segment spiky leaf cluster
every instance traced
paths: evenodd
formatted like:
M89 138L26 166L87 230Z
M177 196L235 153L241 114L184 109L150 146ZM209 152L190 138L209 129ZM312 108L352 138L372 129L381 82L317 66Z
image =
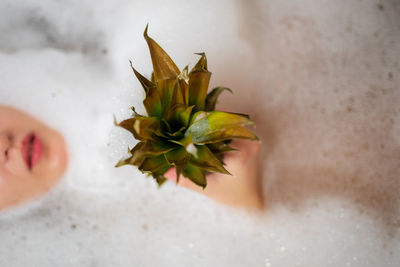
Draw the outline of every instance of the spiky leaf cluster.
M131 156L118 162L117 167L128 164L137 166L142 172L151 174L160 186L166 179L163 175L172 167L176 168L177 180L181 174L203 188L207 185L206 172L230 173L225 169L222 154L234 150L228 143L234 138L241 138L254 140L258 138L250 131L244 127L252 123L247 115L219 111L215 111L215 106L219 95L225 90L232 91L223 87L216 87L207 94L211 73L207 68L207 60L204 53L199 54L201 58L189 73L187 67L180 71L168 55L153 39L147 35L147 26L144 35L150 51L153 67L153 74L150 80L146 78L135 70L131 64L132 70L144 89L146 95L143 103L148 116L138 115L132 107L134 113L132 117L121 122L117 125L129 131L139 141L134 148L129 150Z

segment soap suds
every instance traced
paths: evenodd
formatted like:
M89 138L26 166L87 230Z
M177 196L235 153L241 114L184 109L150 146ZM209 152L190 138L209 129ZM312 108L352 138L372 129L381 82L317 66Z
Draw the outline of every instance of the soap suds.
M334 2L230 1L206 1L196 5L180 1L156 1L146 2L121 0L107 3L88 1L3 1L0 5L0 104L7 104L25 110L64 133L69 148L70 164L64 179L49 194L31 204L0 213L0 266L309 266L398 266L400 262L400 197L398 191L400 187L400 93L398 89L400 69L398 56L400 37L397 1L344 1ZM170 183L157 190L156 184L132 166L113 168L135 142L127 132L113 125L113 114L119 121L130 116L133 105L138 113L145 113L142 103L144 93L129 68L129 59L140 72L150 76L151 62L142 33L146 23L150 23L149 33L176 61L181 69L189 63L192 67L198 58L193 52L206 52L212 77L210 87L222 85L232 88L234 94L221 95L220 109L248 113L257 124L256 130L262 141L263 175L267 209L262 214L250 213L219 205L207 198Z

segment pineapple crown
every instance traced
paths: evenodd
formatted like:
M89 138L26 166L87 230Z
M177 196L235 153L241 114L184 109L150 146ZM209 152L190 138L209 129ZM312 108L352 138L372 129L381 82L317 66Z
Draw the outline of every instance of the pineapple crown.
M168 55L153 39L147 35L147 25L143 35L149 48L153 66L153 74L149 80L135 70L130 61L133 72L141 84L146 95L143 101L147 116L138 114L132 106L133 113L132 117L115 124L130 132L139 141L134 148L128 150L131 155L127 158L119 161L116 166L131 165L137 166L139 170L152 176L160 186L167 179L163 176L170 168L175 167L178 183L180 174L189 179L194 183L204 188L207 184L206 176L208 172L230 173L224 168L223 153L236 150L228 145L233 138L241 138L254 140L258 139L253 133L243 126L253 124L248 115L219 111L215 111L217 99L224 90L232 92L229 88L221 87L216 87L207 94L211 73L207 68L207 61L205 53L198 53L201 57L189 73L186 66L181 72Z

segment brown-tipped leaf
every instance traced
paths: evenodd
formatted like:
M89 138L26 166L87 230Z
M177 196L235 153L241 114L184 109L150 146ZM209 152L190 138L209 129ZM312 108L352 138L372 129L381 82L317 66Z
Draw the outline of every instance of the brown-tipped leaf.
M225 89L231 92L229 88L217 87L207 94L211 74L208 70L207 59L204 53L199 53L201 57L189 73L187 66L180 73L179 69L169 56L153 39L148 36L146 27L144 36L149 48L153 66L153 72L149 80L136 70L130 61L131 69L145 90L146 96L143 101L148 117L139 114L132 108L133 114L131 118L115 124L131 132L140 142L130 150L130 157L117 162L117 167L128 164L138 166L139 170L152 176L160 186L166 179L164 175L170 168L175 167L178 181L180 174L203 188L207 185L206 173L211 172L229 173L223 166L223 154L234 149L227 144L234 138L258 139L255 135L244 127L252 123L247 115L214 111L219 96Z
M117 167L122 166L127 164L139 166L143 161L146 157L151 157L161 155L170 151L176 148L178 146L173 144L168 145L167 143L145 142L139 142L130 152L131 156L129 158L122 160L117 163Z
M140 142L135 145L135 146L130 152L131 156L130 157L119 161L116 165L116 167L118 167L126 165L134 165L138 166L143 162L144 158L145 155L143 153L137 152L140 151L146 143L144 142Z
M200 53L194 53L201 56L197 63L196 64L192 69L191 72L206 71L208 71L207 60L206 56L204 52Z
M189 74L189 105L195 105L194 111L204 110L205 106L205 102L210 79L212 74L207 69L207 60L204 53L203 53L199 61L191 71Z
M133 66L131 61L129 61L130 63L130 65L135 75L141 84L146 93L147 94L150 88L155 87L155 85L154 83L150 81L138 72L136 70Z
M153 65L155 80L174 78L179 75L180 72L179 69L172 60L166 52L151 38L147 34L148 27L147 25L144 33L144 37L148 45Z
M131 118L120 122L118 125L119 126L127 130L133 134L136 139L141 140L153 140L153 132L157 130L159 127L159 122L156 118L152 117L134 117L136 118Z

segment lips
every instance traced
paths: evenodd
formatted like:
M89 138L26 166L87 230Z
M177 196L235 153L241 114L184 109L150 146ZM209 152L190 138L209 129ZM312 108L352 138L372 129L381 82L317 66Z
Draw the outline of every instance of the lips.
M30 133L23 139L22 144L21 150L23 158L29 170L31 170L36 166L40 159L43 151L43 146L41 141L34 133Z

